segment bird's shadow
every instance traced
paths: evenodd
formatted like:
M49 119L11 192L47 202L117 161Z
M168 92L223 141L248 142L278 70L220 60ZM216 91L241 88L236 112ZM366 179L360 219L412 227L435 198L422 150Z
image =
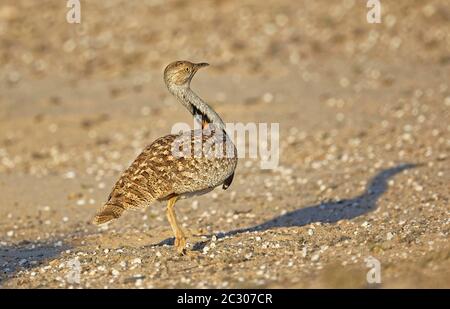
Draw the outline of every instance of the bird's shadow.
M18 244L6 245L0 245L0 265L1 269L0 276L0 287L2 283L21 270L35 268L51 258L57 257L60 253L70 248L71 247L61 241L49 242L51 241L45 242L23 241Z
M345 219L349 220L368 213L376 209L378 199L387 191L388 185L388 180L397 174L405 170L414 168L420 166L417 164L411 164L407 163L383 170L377 174L374 178L372 178L366 189L362 194L350 199L345 199L333 202L324 202L314 205L300 208L282 215L273 218L260 224L245 228L236 229L223 233L216 234L216 238L221 238L247 232L262 231L282 227L300 227L308 224L317 222L326 223L333 223ZM194 244L193 250L201 250L209 241L202 241ZM173 244L173 238L168 238L157 245ZM209 239L213 235L208 235Z

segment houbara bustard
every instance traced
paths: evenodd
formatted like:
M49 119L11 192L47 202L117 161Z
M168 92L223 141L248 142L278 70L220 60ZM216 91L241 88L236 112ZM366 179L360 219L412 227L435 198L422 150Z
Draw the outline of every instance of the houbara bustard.
M186 246L186 238L177 220L174 209L174 205L178 199L207 193L220 185L226 190L232 182L237 162L237 150L225 130L225 125L221 118L210 106L191 90L190 83L196 72L201 68L208 66L208 63L193 63L186 61L176 61L166 67L164 73L164 80L169 92L175 96L196 118L201 116L202 128L186 132L164 136L156 140L144 149L142 153L136 158L129 168L125 170L115 185L106 203L97 214L93 220L94 224L102 224L122 216L123 210L144 208L156 201L167 201L167 217L175 237L175 245L178 252L184 255Z

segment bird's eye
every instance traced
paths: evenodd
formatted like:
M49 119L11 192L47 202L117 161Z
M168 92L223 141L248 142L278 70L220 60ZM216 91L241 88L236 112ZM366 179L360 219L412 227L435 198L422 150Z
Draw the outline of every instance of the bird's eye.
M191 70L188 68L186 68L185 71L188 72Z

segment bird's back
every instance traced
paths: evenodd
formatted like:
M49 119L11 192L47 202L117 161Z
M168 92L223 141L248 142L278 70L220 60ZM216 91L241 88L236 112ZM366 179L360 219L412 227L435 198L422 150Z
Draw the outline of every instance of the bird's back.
M220 134L205 134L201 129L176 135L169 135L159 138L145 148L142 152L124 172L113 188L107 203L97 215L93 222L100 224L119 217L125 209L137 209L146 207L156 200L163 200L175 195L181 196L199 193L213 188L220 185L232 175L237 163L237 155L235 146L221 130Z

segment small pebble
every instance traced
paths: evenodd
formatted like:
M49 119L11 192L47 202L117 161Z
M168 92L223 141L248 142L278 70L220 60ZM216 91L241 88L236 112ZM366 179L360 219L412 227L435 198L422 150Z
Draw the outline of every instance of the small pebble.
M136 258L132 260L131 263L134 264L141 264L141 262L142 262L140 258Z
M394 236L391 232L388 232L386 238L388 241L392 239Z

